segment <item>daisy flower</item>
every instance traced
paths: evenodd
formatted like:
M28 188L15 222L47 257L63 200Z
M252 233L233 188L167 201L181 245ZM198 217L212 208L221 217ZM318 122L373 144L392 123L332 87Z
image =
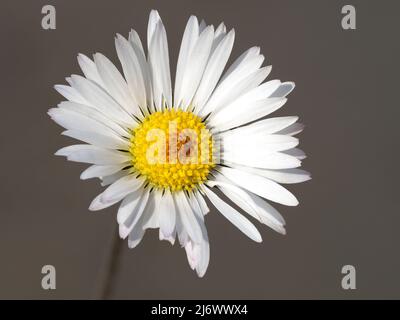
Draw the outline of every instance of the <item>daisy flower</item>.
M100 53L94 54L93 60L82 54L77 55L84 76L74 75L66 79L69 85L56 85L55 89L67 99L48 112L52 119L67 130L61 134L85 142L60 149L56 154L72 161L92 164L81 175L81 179L99 178L105 190L90 203L89 210L100 210L120 202L117 215L120 237L128 240L128 247L133 248L139 244L147 228L159 228L159 238L174 243L176 238L185 249L190 266L201 278L205 273L209 263L210 250L205 218L211 204L227 219L252 240L262 242L261 235L254 225L232 205L280 233L285 234L285 220L266 200L289 206L296 206L298 202L294 195L281 185L302 182L311 178L308 172L298 169L305 155L297 146L299 142L295 135L304 129L296 116L264 118L285 104L287 95L294 89L294 83L275 80L264 82L271 70L271 66L262 67L264 60L259 47L253 47L244 52L224 71L232 50L235 34L233 29L228 31L222 22L216 29L191 15L185 28L178 58L174 86L172 86L166 30L157 11L151 11L147 30L147 56L138 34L132 29L127 39L118 34L114 40L123 75L110 60ZM214 189L224 194L231 204L221 198Z

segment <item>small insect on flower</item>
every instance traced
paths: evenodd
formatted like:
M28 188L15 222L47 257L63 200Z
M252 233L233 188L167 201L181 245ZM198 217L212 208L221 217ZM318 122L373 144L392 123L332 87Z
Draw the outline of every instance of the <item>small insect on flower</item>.
M191 15L184 32L177 63L174 89L172 90L166 30L157 11L151 11L148 24L147 43L147 57L138 33L132 30L127 39L118 34L115 39L115 46L123 71L123 76L110 60L98 52L92 60L81 53L77 57L84 76L74 75L67 79L69 85L55 85L56 90L67 99L48 112L53 120L66 129L62 134L85 142L60 149L55 155L66 156L68 160L92 164L81 175L81 179L99 178L106 189L92 201L89 210L100 210L122 201L118 209L117 218L120 236L128 239L129 248L138 246L147 228L159 228L159 238L174 243L177 236L181 245L185 248L190 266L202 278L209 264L209 243L204 217L209 211L205 198L224 216L248 237L257 242L262 242L260 233L247 218L218 196L212 189L217 188L231 201L249 215L280 233L285 234L283 217L263 199L290 206L299 204L295 196L279 184L299 183L310 179L310 174L298 168L305 155L297 146L299 142L294 136L303 129L296 116L264 118L285 104L287 95L294 89L294 83L275 80L264 82L271 70L271 66L262 67L264 59L258 47L252 47L237 58L223 74L232 50L235 35L234 30L227 31L223 22L215 29Z

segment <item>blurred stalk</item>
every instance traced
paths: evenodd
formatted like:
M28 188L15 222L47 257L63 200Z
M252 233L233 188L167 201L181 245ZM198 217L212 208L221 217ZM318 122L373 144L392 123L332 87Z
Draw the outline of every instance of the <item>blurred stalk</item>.
M121 250L121 242L119 236L118 224L113 222L112 234L109 243L105 252L99 273L95 288L94 299L102 299L100 300L108 299L111 297L113 286L113 282L118 266Z

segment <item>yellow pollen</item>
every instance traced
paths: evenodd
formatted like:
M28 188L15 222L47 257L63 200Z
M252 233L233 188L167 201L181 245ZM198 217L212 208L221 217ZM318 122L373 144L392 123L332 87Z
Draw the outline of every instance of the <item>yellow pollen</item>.
M213 142L212 137L201 118L190 112L172 109L170 110L156 112L149 115L133 130L133 134L131 140L130 152L132 156L132 162L134 169L147 179L150 184L157 188L164 189L168 189L172 191L187 190L191 190L207 180L210 171L215 165L213 161Z

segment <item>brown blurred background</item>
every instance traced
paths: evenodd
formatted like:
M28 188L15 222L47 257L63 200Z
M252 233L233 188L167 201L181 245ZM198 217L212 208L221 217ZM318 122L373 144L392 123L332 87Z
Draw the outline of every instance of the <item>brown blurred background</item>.
M301 147L309 154L303 166L313 174L313 181L288 187L301 199L299 207L276 206L287 220L287 236L281 236L257 223L264 240L262 244L252 242L214 210L206 218L211 245L211 262L206 276L200 280L188 266L184 249L159 240L157 231L148 232L139 247L129 251L126 241L119 240L119 254L115 255L106 297L129 299L159 298L254 299L288 298L293 299L324 298L400 298L399 216L398 183L400 109L396 93L399 74L399 1L356 1L234 0L102 1L2 0L0 6L1 115L0 119L1 173L0 232L0 298L78 299L97 298L103 282L105 266L115 230L116 207L97 213L88 212L89 203L102 190L97 180L79 181L79 174L86 166L53 156L54 151L72 141L59 135L62 130L45 113L63 99L52 87L71 74L80 72L76 60L77 53L91 54L100 51L117 63L113 38L116 32L126 35L132 27L145 39L149 9L158 9L167 28L172 69L174 73L182 33L189 15L194 14L215 25L222 21L236 30L236 40L231 60L252 45L259 45L266 58L266 64L273 64L272 78L295 81L297 86L285 107L274 115L298 115L307 128L301 135ZM357 12L357 30L344 31L341 27L341 7L346 4L355 5ZM55 265L57 273L57 290L44 291L41 287L41 267L46 264ZM341 289L341 267L347 264L355 265L357 272L357 290ZM49 3L56 7L57 30L41 29L41 7Z

